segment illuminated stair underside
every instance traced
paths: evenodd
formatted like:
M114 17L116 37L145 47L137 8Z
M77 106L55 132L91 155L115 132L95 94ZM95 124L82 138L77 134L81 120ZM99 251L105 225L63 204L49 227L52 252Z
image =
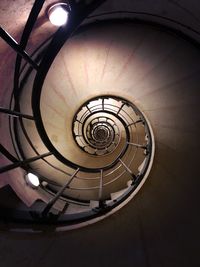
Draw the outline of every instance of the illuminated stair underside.
M173 34L161 31L160 27L138 23L115 20L85 26L66 43L57 55L43 82L40 99L35 99L40 110L41 121L48 141L44 140L43 132L33 120L24 119L17 121L17 129L15 133L19 141L17 151L20 147L23 153L18 156L28 158L35 156L35 150L40 155L48 152L49 142L54 149L48 157L29 164L26 169L38 174L41 182L41 188L37 191L35 199L40 199L48 204L46 208L41 208L42 213L33 218L37 220L44 219L48 222L51 218L50 214L61 214L61 221L72 224L92 219L97 220L118 209L134 196L144 182L148 175L153 161L155 145L153 135L149 121L151 122L159 148L163 142L169 147L179 146L187 148L187 140L191 140L187 131L183 132L177 129L188 129L192 122L188 119L184 119L192 116L192 110L186 111L185 107L190 103L196 103L196 94L190 95L188 88L192 82L193 87L197 86L199 68L196 63L199 57L199 51L182 39ZM32 71L25 84L21 89L20 100L20 111L25 114L35 115L31 108L31 92L36 72ZM59 199L54 199L60 191ZM25 138L24 132L30 139ZM176 142L172 141L175 135Z

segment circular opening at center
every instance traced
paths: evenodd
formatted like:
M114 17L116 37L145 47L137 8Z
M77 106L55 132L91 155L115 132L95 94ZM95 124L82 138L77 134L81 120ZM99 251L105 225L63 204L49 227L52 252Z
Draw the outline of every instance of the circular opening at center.
M96 140L102 142L100 141L104 141L108 138L109 134L108 130L107 128L103 126L99 126L99 128L98 126L96 130L95 128L94 135L94 136Z

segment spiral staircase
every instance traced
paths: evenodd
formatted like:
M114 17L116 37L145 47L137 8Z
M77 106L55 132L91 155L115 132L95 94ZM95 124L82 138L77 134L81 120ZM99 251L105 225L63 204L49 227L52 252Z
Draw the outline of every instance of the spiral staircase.
M13 218L22 221L41 223L52 223L66 225L65 229L72 227L78 227L101 219L118 209L134 196L148 176L153 160L155 147L152 129L148 120L143 112L131 101L123 98L123 92L117 93L115 86L109 92L105 83L105 90L99 86L103 84L106 73L106 61L102 61L98 67L101 72L101 78L95 75L99 82L95 84L91 79L92 70L86 69L84 73L79 72L83 77L73 77L78 84L73 85L72 76L67 72L70 68L67 57L67 51L74 54L74 38L80 38L83 34L78 32L74 33L69 47L65 39L70 35L85 16L101 2L95 1L95 4L89 4L82 8L78 4L71 7L77 12L78 21L59 30L51 39L46 41L31 57L24 51L20 52L21 46L15 43L5 31L1 30L2 37L18 54L16 62L14 89L10 99L10 109L1 108L1 112L9 116L10 137L16 155L14 156L1 144L2 155L13 162L0 168L2 173L21 167L23 179L31 175L37 175L40 181L40 185L32 201L31 209ZM92 37L95 27L100 28L104 27L104 21L96 24L90 23L81 27L87 27L87 31ZM32 19L31 15L39 12L42 5L36 1L29 18ZM27 42L28 36L26 30L31 28L27 22L21 42ZM108 22L108 28L113 29L122 24L121 20L116 20L115 24ZM21 70L21 57L28 61ZM82 68L79 62L72 62L73 66ZM60 73L59 82L53 73ZM104 52L101 47L93 53ZM97 36L108 41L106 36ZM83 51L78 48L75 53ZM74 60L80 57L74 55ZM90 88L93 82L94 89ZM132 45L138 47L133 41ZM128 28L132 25L127 23ZM83 63L87 69L86 62ZM80 91L80 95L75 96ZM61 43L56 41L60 39ZM23 194L21 196L23 202Z
M176 20L146 12L108 10L109 1L70 1L71 9L69 24L58 29L52 28L45 35L41 43L34 42L34 31L39 30L38 23L46 1L35 1L26 24L19 43L15 42L2 27L1 36L16 54L16 61L13 65L14 79L13 86L2 86L0 114L1 136L0 154L1 191L2 195L1 208L2 225L9 231L44 232L46 228L57 231L79 228L113 215L106 220L89 227L111 226L113 222L119 229L124 223L141 246L145 259L142 266L196 266L198 250L194 241L194 234L198 229L199 143L199 84L200 60L198 31ZM156 262L153 252L156 236L159 241L170 236L164 244L164 252L170 243L178 244L184 252L191 251L192 258L180 262L167 260L163 251ZM28 173L36 174L40 181L39 187L31 188L25 180ZM120 239L127 243L125 230L121 230ZM194 233L184 237L185 229ZM124 266L131 266L127 259ZM6 198L11 200L3 204ZM116 223L117 217L122 218ZM182 239L187 241L185 245Z

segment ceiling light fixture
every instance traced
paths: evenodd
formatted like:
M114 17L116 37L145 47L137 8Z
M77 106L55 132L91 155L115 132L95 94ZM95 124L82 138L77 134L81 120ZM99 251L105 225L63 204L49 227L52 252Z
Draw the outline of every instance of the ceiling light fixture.
M51 23L56 26L61 26L65 25L68 21L69 15L70 9L71 11L69 4L65 3L57 3L53 5L48 9L48 16Z
M36 175L32 173L29 173L25 175L25 179L27 184L31 187L35 189L36 188L40 185L40 183L39 179Z

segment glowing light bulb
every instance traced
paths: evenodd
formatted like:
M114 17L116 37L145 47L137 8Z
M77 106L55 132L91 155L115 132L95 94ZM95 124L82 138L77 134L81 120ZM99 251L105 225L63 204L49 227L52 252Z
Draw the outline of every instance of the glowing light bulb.
M61 26L66 24L68 20L69 16L69 5L65 3L58 3L50 7L49 11L48 9L48 14L50 22L54 25L57 26Z
M39 178L34 174L32 173L28 173L25 177L27 184L31 186L33 188L37 188L40 184Z

